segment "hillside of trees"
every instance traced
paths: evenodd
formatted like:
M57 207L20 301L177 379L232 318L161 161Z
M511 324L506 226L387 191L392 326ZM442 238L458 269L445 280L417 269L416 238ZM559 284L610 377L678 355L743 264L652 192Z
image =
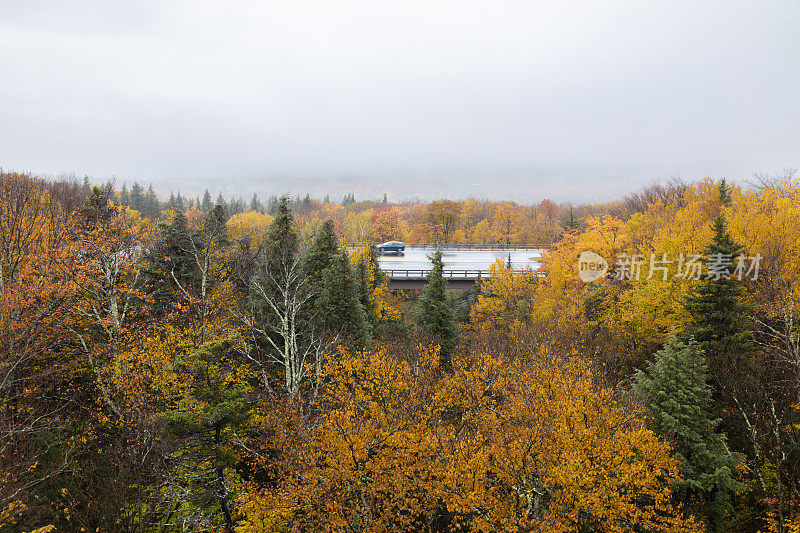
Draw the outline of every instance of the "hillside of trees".
M713 180L653 185L613 203L580 206L465 200L424 203L357 200L351 192L338 201L283 197L159 199L151 188L50 180L6 171L0 174L0 531L241 532L332 531L573 531L800 532L800 291L800 182L791 176L765 180L748 189ZM551 244L538 271L515 272L500 259L487 277L471 291L448 291L439 251L432 253L429 281L421 291L392 291L379 268L374 243L389 239L436 243ZM579 257L590 250L609 261L608 274L587 284L579 277ZM634 274L619 257L642 257L642 276ZM687 275L689 257L693 262L699 275ZM741 272L742 258L759 258Z

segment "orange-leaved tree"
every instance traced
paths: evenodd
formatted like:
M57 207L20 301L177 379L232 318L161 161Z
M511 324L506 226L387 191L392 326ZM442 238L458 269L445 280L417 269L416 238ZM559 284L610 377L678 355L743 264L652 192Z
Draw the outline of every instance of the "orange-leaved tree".
M307 465L275 488L266 487L243 493L243 532L268 527L287 530L347 531L428 531L452 529L507 531L577 531L581 530L650 531L702 531L702 526L671 503L670 481L677 478L677 466L669 447L617 402L613 392L597 387L588 363L576 355L557 357L531 353L512 362L478 354L456 365L454 374L440 372L436 349L423 349L403 358L383 350L341 354L326 364L327 385L319 408L324 415L308 426L298 463Z

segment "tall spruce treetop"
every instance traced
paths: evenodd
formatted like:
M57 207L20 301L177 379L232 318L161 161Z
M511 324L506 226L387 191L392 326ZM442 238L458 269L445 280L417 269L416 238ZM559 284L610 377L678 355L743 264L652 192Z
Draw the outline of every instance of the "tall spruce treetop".
M326 219L316 232L312 243L305 254L303 260L304 267L310 282L314 284L321 282L324 270L329 267L333 259L339 251L338 238L335 231L332 219Z
M647 400L651 428L672 443L679 461L683 479L675 487L676 496L687 504L696 506L700 512L706 509L712 531L720 531L724 525L725 513L731 510L730 493L743 487L735 478L734 471L737 460L728 450L725 433L715 431L722 420L710 418L709 412L712 406L712 391L707 382L708 370L704 355L698 344L693 339L684 344L673 335L667 345L656 354L654 362L649 364L646 372L638 371L635 377L635 387Z
M720 182L718 189L719 198L723 206L728 207L732 204L732 198L730 192L730 187L727 183L724 177Z
M446 281L443 276L443 263L441 250L437 249L435 253L429 257L433 268L428 276L428 281L421 295L419 305L418 322L426 331L439 338L441 347L440 358L440 364L445 371L452 372L452 354L459 342L459 329L456 323L453 309L450 307L446 292Z
M268 265L288 264L295 259L299 249L299 243L297 234L294 228L294 221L289 202L288 196L282 196L277 202L274 218L269 227L266 241L265 250Z
M129 192L129 204L131 208L138 211L142 210L144 199L144 193L142 187L135 180Z
M178 284L185 289L195 292L199 282L199 276L196 263L190 251L192 247L192 230L188 226L187 216L181 211L175 210L169 223L163 222L158 225L158 237L155 252L152 257L153 265L149 271L150 277L148 284L152 293L156 309L164 309L168 303L175 300L175 294L179 292Z
M203 228L208 238L217 240L220 244L225 245L228 241L227 223L228 217L226 208L218 204L213 207L204 217L203 222Z
M256 193L254 193L250 203L250 209L257 212L262 213L264 209L263 206Z
M363 347L369 343L371 336L370 326L363 307L359 299L352 268L349 257L345 251L341 251L333 257L329 266L325 269L322 280L323 286L318 305L318 310L326 329L345 335L346 339L358 346Z
M204 193L201 206L201 210L205 213L209 212L213 206L213 205L210 193L207 188Z
M79 212L84 229L91 230L96 229L106 224L117 215L118 207L111 202L107 191L97 186L92 186L90 195L86 200Z
M143 214L148 217L157 217L160 212L160 204L157 196L154 191L152 185L149 185L147 192L143 201L142 210Z
M123 184L120 194L120 201L121 205L126 206L129 204L129 195L128 191L127 186L126 184Z
M747 307L742 304L742 289L739 281L724 275L718 279L714 278L703 280L687 298L685 306L692 319L685 330L684 339L693 337L710 358L718 363L732 362L729 357L734 357L740 361L746 361L746 355L752 346L747 324ZM707 263L734 262L743 251L743 247L734 241L728 230L724 216L721 214L716 217L712 226L714 234L710 243L704 251L704 257ZM729 189L724 180L719 185L720 200L723 205L730 202Z

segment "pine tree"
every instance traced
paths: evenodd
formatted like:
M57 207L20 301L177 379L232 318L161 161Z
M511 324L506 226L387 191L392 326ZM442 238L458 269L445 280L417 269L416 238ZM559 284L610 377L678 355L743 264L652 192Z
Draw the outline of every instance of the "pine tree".
M90 182L89 178L86 174L83 178L82 185L82 193L85 198L88 198L92 193L92 186Z
M250 203L250 208L251 210L256 212L263 213L264 209L264 208L256 193L254 193Z
M277 212L278 208L281 201L282 200L273 195L268 199L267 208L267 213L274 217ZM288 204L288 197L285 198Z
M364 308L359 300L350 259L345 251L341 251L333 257L331 263L325 270L323 276L323 287L318 302L317 308L322 322L327 330L343 334L347 340L359 347L364 347L370 342L371 336L370 326L367 320Z
M374 333L379 326L391 326L384 315L385 310L378 311L378 304L375 299L375 291L386 281L387 276L380 268L377 247L373 245L368 248L368 253L359 255L354 270L356 282L356 287L359 299Z
M222 205L216 204L204 218L204 228L203 228L207 235L214 235L215 237L222 247L226 246L228 242L228 236L226 223L228 219L227 209Z
M574 212L572 206L570 206L569 213L564 223L565 230L574 230L576 231L580 229L580 221L575 217Z
M203 196L201 207L202 213L208 213L212 209L213 205L209 191L206 189Z
M141 212L143 208L144 196L142 187L135 180L130 190L129 197L130 207L135 210Z
M735 478L734 472L737 460L728 450L726 434L716 431L721 419L712 419L709 413L712 407L712 391L707 382L708 371L703 352L697 343L691 339L686 343L681 342L673 335L667 345L656 354L654 362L649 364L646 372L638 371L635 377L635 389L647 399L647 408L651 416L649 422L651 428L672 443L680 464L682 479L674 488L676 496L688 504L692 503L701 511L706 509L712 531L722 531L725 521L725 515L731 510L730 497L731 493L744 487Z
M117 216L118 211L118 207L111 202L107 191L101 187L93 186L90 195L80 209L79 213L83 228L88 231L93 230L106 224L112 219Z
M242 198L238 197L239 198L232 199L228 207L228 213L232 216L244 212L244 202Z
M189 386L188 393L181 408L164 412L158 418L166 438L169 458L180 465L185 476L179 476L167 490L174 491L175 497L183 499L191 507L203 509L207 513L197 518L205 521L204 526L222 525L228 533L234 533L234 522L231 501L232 490L226 481L226 472L239 462L238 439L252 415L255 402L251 400L249 387L246 380L237 375L242 366L236 363L234 347L236 343L235 337L203 344L195 353L178 364L178 371L186 376Z
M446 281L443 276L443 263L441 250L437 250L430 258L432 265L432 269L427 279L427 283L421 294L419 306L418 323L427 331L438 338L441 346L440 359L440 365L445 371L452 372L452 354L459 342L459 329L455 321L454 313L449 304L446 292Z
M194 259L190 252L192 248L191 231L188 227L188 221L184 213L179 210L175 210L169 222L163 222L158 225L158 237L155 249L151 259L153 265L146 271L149 277L147 285L152 296L155 309L160 311L177 299L177 295L181 294L185 290L196 294L199 283L199 277Z
M370 274L368 269L367 262L363 256L360 256L357 261L354 270L355 284L357 297L364 311L366 318L373 332L377 325L377 318L375 310L375 304L370 296L373 289L370 279Z
M316 232L312 243L305 254L303 260L303 265L307 274L307 278L312 285L318 285L321 283L324 270L329 267L333 259L339 251L338 238L335 231L332 219L326 219Z
M120 204L124 206L130 205L129 204L130 200L128 190L126 184L123 184L120 195Z
M279 265L287 265L295 260L299 249L299 240L294 225L294 220L287 196L283 196L277 200L274 218L269 227L264 251L267 267Z
M217 197L214 205L219 205L223 206L226 210L227 212L228 208L228 205L223 195L220 190Z
M153 185L149 185L148 189L143 202L143 214L148 217L157 217L160 213L160 204L152 186Z
M742 289L738 280L730 279L726 274L717 279L713 277L703 280L687 298L685 306L692 319L685 331L684 338L693 337L708 356L713 373L718 374L718 370L729 368L736 368L740 371L746 371L752 346L751 336L748 327L747 315L748 307L742 304ZM714 234L710 243L704 251L705 262L733 262L742 253L743 247L734 241L727 229L724 215L716 216L712 227ZM723 205L730 200L729 190L724 180L719 185L720 200Z

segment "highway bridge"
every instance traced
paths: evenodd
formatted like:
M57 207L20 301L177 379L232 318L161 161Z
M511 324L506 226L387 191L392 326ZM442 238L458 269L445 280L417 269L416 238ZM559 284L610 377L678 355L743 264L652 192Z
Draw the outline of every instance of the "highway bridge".
M448 289L470 289L477 279L489 277L490 266L499 258L506 262L510 259L512 267L518 271L539 269L541 255L547 248L540 245L514 245L510 246L490 245L447 245L442 248L444 265L443 274L448 280ZM437 245L411 245L407 243L405 254L381 254L378 259L381 270L389 276L389 289L414 289L424 287L431 265L428 258L436 249Z

